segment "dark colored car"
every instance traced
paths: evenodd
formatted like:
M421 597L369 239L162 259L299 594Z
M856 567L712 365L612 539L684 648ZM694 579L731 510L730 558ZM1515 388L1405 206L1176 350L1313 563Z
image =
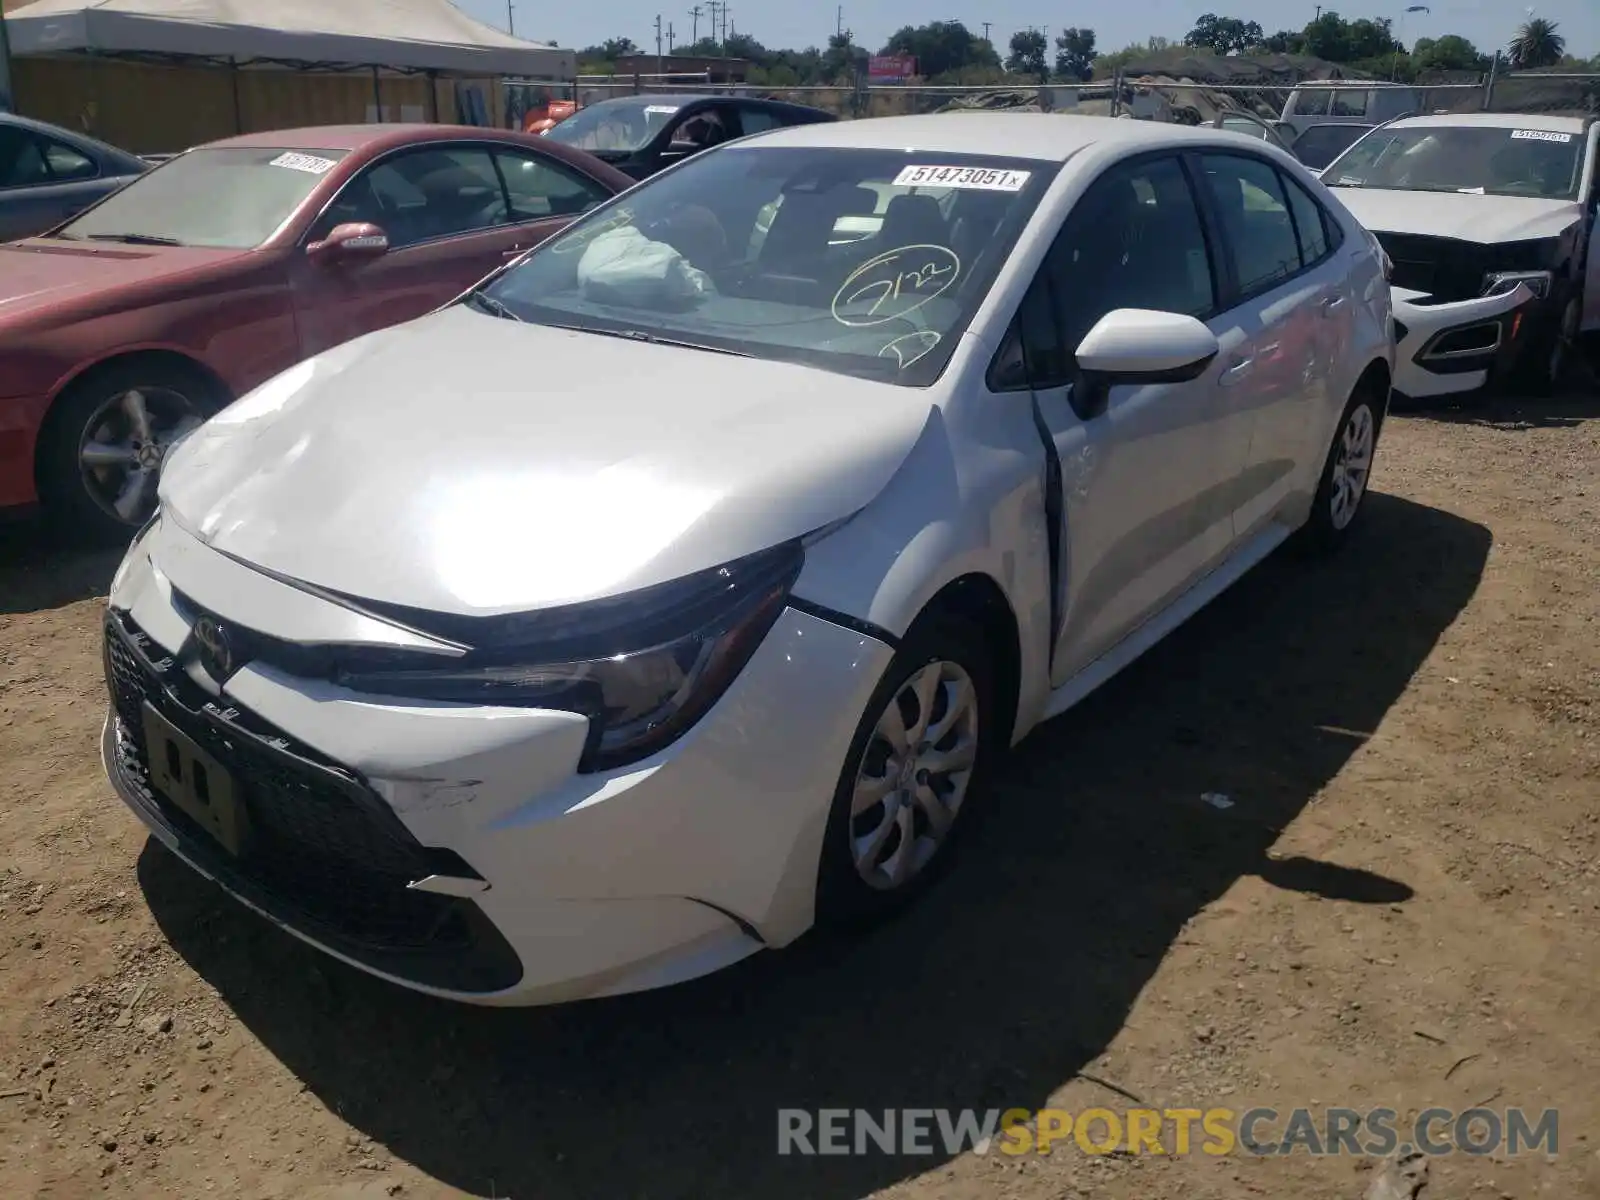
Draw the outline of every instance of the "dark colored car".
M306 357L436 308L632 183L630 177L579 151L522 133L456 126L368 125L278 131L227 139L176 156L46 235L0 246L0 508L39 501L74 524L111 532L135 528L152 512L160 463L175 441L223 406Z
M149 169L149 164L137 157L83 135L13 114L0 112L0 242L30 236L51 228L93 204Z
M1311 170L1319 172L1374 127L1370 124L1346 122L1314 124L1297 134L1294 126L1284 121L1267 122L1249 113L1235 111L1218 114L1213 126L1263 140L1292 154Z
M782 101L735 96L690 94L686 95L643 95L619 97L586 106L555 125L542 135L546 140L589 152L636 179L643 179L693 154L726 141L780 127L837 121L836 113Z

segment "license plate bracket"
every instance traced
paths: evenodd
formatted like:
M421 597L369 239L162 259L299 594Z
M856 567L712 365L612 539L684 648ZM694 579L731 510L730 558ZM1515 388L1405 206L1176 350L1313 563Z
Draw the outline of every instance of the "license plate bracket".
M230 855L237 857L244 851L249 835L248 813L231 774L192 739L147 702L143 706L143 723L151 783L163 796L193 820Z

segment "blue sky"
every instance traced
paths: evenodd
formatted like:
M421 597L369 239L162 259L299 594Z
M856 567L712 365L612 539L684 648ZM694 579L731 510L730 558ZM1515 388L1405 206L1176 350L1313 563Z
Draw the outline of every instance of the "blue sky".
M1097 31L1099 47L1107 52L1154 35L1179 39L1206 10L1258 21L1268 30L1302 27L1316 13L1314 4L1279 4L1258 0L1146 0L1132 4L1096 3L1065 7L1043 0L994 0L965 9L951 0L937 0L947 8L930 7L928 0L856 0L844 4L844 20L860 43L876 50L896 28L935 19L959 19L979 33L985 20L992 23L991 36L1002 48L1014 30L1037 24L1053 31L1067 24L1089 25ZM653 50L655 16L672 23L680 40L689 40L692 0L614 0L604 4L516 1L515 28L520 35L580 47L623 35ZM1507 43L1526 14L1526 4L1513 0L1433 0L1430 13L1408 15L1403 26L1397 25L1410 0L1336 1L1325 6L1350 18L1388 15L1396 20L1398 35L1409 44L1420 37L1459 32L1484 48ZM834 27L835 5L753 0L730 0L731 25L768 45L798 47L823 44ZM1594 0L1542 0L1535 14L1557 22L1571 52L1588 57L1600 51L1600 4ZM456 0L460 6L479 18L504 29L506 22L505 0ZM701 17L702 34L709 23Z

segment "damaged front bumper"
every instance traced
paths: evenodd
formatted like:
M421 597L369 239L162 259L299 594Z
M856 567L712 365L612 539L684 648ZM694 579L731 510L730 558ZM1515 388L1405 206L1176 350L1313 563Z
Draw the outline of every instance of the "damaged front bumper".
M1509 371L1525 340L1524 324L1536 296L1521 283L1510 292L1449 303L1432 302L1428 294L1399 287L1392 288L1397 348L1394 390L1407 398L1420 399L1478 391Z

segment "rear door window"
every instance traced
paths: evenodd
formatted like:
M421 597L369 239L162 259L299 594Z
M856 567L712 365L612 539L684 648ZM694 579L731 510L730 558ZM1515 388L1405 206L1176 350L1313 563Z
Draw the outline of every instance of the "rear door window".
M1329 254L1331 249L1327 229L1329 219L1320 205L1297 183L1291 179L1284 178L1283 183L1286 190L1300 248L1302 266L1309 267L1321 261Z
M495 155L505 182L513 222L535 221L553 217L578 215L608 199L611 194L593 180L534 153L498 149Z
M0 126L0 188L26 187L49 182L51 177L49 167L39 142L32 134L14 126Z
M43 151L50 175L54 181L63 182L96 178L100 170L94 161L65 143L51 139L42 139Z

